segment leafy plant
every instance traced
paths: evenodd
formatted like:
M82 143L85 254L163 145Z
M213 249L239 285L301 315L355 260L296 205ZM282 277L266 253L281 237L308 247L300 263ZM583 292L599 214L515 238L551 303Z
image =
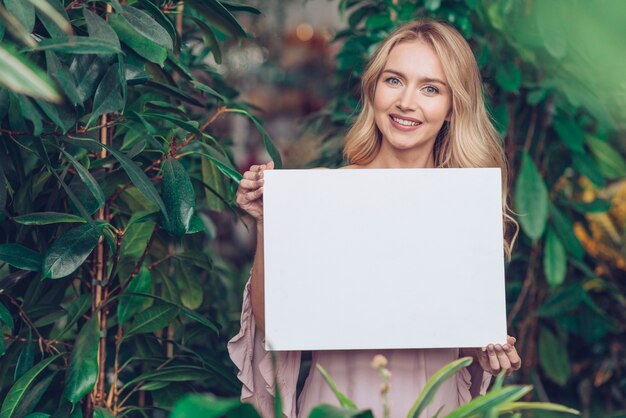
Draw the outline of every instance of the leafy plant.
M215 229L207 210L234 211L233 193L241 176L234 165L228 139L214 136L213 124L228 113L247 118L262 132L266 149L279 167L281 159L259 121L216 70L214 62L221 62L223 43L248 37L233 13L240 11L258 13L256 9L218 0L173 2L161 0L118 1L4 0L0 6L0 326L0 417L49 416L147 416L155 410L167 410L181 394L199 388L223 395L235 395L241 387L224 358L225 345L217 338L225 313L207 299L227 270L209 245Z

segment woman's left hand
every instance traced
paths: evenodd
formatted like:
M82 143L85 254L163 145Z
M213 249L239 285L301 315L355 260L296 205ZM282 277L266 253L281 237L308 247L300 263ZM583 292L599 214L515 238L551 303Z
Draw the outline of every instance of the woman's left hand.
M505 370L505 376L509 376L514 371L521 369L521 359L514 345L516 341L515 337L507 336L507 343L503 345L499 344L490 344L485 348L481 348L477 349L477 356L479 363L483 370L494 375L498 375L503 370Z

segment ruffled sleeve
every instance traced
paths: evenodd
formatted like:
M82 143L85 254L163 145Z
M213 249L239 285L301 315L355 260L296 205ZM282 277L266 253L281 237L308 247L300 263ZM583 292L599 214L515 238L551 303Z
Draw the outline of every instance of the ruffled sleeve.
M463 405L471 401L472 397L470 390L472 383L472 378L471 374L467 368L462 368L456 375L459 399L459 405ZM482 380L480 384L479 395L484 395L487 391L493 375L484 371L482 373Z
M264 349L264 332L256 327L250 299L250 279L245 286L241 319L241 330L228 343L228 349L230 357L239 370L238 375L239 380L243 383L241 397L241 401L253 404L264 418L274 417L274 375L272 361L272 354ZM278 388L282 398L283 414L286 418L296 418L296 388L300 365L301 352L297 351L289 352L275 352L276 364L277 368L276 373Z

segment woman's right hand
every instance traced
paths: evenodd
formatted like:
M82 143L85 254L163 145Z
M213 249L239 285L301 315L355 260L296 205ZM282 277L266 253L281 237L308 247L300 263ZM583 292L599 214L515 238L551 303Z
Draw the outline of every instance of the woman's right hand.
M272 161L264 165L252 165L249 170L244 173L236 193L236 201L240 208L244 210L254 218L258 224L262 224L263 220L263 187L264 181L263 172L274 168L274 163Z

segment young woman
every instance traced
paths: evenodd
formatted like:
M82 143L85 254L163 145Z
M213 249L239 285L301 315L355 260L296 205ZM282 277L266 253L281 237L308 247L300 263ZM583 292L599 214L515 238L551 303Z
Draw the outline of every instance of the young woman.
M516 223L508 214L507 197L507 168L500 140L485 110L478 68L469 45L455 29L443 23L425 20L401 26L378 46L362 78L363 109L345 139L344 154L349 164L345 169L481 167L501 167L503 175L502 182L503 195L502 210L505 227ZM300 365L300 352L277 352L277 381L283 400L284 413L288 418L306 417L314 406L323 403L338 403L314 365L320 363L336 382L339 388L363 408L371 408L377 416L383 416L379 394L380 383L377 371L371 368L370 363L375 354L385 354L392 377L388 396L392 406L392 416L405 416L428 379L440 368L461 356L472 356L477 361L446 382L429 408L423 415L429 417L442 407L442 415L485 391L492 376L504 369L509 373L520 368L521 360L514 346L515 338L509 337L506 345L492 344L485 348L446 349L323 351L313 352L313 366L296 403L296 386ZM237 375L243 383L242 400L252 402L265 418L273 415L274 378L271 355L264 350L263 186L263 171L274 167L270 164L252 167L244 175L237 192L237 203L257 221L257 248L250 280L245 289L240 332L229 343L230 356L241 372ZM512 240L505 238L504 256L510 257Z

